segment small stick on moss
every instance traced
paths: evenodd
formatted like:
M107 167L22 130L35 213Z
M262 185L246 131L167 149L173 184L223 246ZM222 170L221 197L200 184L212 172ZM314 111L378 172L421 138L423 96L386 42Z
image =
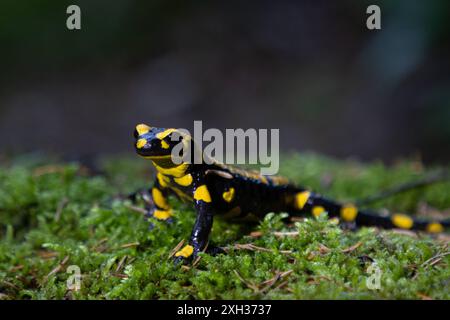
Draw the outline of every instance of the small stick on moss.
M39 250L37 254L40 255L38 256L44 259L50 259L55 257L59 255L58 254L57 252L41 250L40 252Z
M64 266L68 261L69 260L69 256L66 256L50 273L45 276L43 284L44 282L44 284L48 281L49 277L61 271Z
M228 247L222 248L226 251L230 250L228 249L242 250L257 251L274 253L274 250L262 247L256 246L254 244L250 243L246 244L236 244L231 247ZM279 252L283 254L291 254L294 253L290 250L280 250Z
M168 259L172 258L175 254L177 252L181 249L185 242L184 238L183 240L180 241L177 245L170 253L168 257Z
M193 267L197 266L199 263L202 257L200 256L196 256L198 257L194 260L193 265ZM208 242L202 251L203 253L206 252L207 249L209 245L209 242Z
M431 298L431 297L419 292L416 293L418 297L419 297L423 300L433 300L433 298Z
M104 243L110 239L106 237L106 238L101 239L100 241L91 248L91 250L98 252L102 252L106 250L106 246L103 246Z
M320 254L326 254L332 251L330 248L320 243L319 242L319 247L318 249Z
M124 207L126 207L131 210L137 212L138 212L142 214L146 214L148 212L145 209L137 206L131 205L127 205Z
M276 285L275 290L281 289L282 288L286 286L289 282L290 281L285 280L287 281L285 281L281 283L277 286Z
M433 256L433 257L425 261L421 266L426 268L430 266L433 266L441 261L445 256L450 255L450 251L447 252Z
M141 244L138 242L131 242L133 243L129 243L121 245L120 248L124 248L135 247L139 246Z
M260 285L266 285L265 287L258 291L262 293L265 291L268 291L274 284L283 278L288 276L294 271L292 270L287 270L289 271L281 272L277 272L275 276L271 279L265 281Z
M273 234L277 237L284 237L288 236L295 237L299 235L299 232L297 231L294 231L290 232L273 232Z
M341 250L342 253L349 253L355 250L361 246L362 244L362 242L357 242L357 243L347 248Z
M308 284L315 284L315 285L320 283L319 279L320 280L323 280L331 282L336 283L334 280L324 275L318 275L320 276L309 277L307 281Z
M297 217L293 216L289 218L291 222L301 222L305 220L305 218L303 217Z
M64 197L59 203L56 210L54 219L57 223L59 221L63 210L68 203L69 201L70 200L66 197Z
M6 280L2 280L1 283L16 290L20 290L20 288L11 282L10 282Z
M123 256L116 268L115 272L118 273L120 272L128 256L126 255L124 256Z
M255 285L246 280L241 276L237 270L233 270L234 272L241 282L242 282L249 288L255 291L255 293L258 292L259 288Z
M10 272L15 272L20 270L24 268L24 265L18 265L10 268Z
M414 238L418 238L418 234L416 232L402 229L391 229L390 232L397 234L409 236Z
M253 238L258 238L264 235L263 234L261 231L254 231L250 233L249 236Z

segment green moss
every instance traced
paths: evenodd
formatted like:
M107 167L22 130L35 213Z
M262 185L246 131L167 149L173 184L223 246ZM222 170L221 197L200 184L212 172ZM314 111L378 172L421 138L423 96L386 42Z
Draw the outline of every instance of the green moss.
M448 252L444 241L425 235L411 236L366 227L354 232L342 230L324 217L307 219L290 225L282 222L282 215L269 214L257 225L239 225L216 219L211 239L214 245L230 247L228 254L215 256L203 255L197 266L176 267L168 257L173 248L190 234L195 215L191 206L171 199L177 219L171 226L157 221L151 232L141 213L133 209L128 201L116 197L151 183L150 164L138 159L115 158L101 161L100 166L104 174L94 177L77 164L58 163L40 158L21 157L0 166L0 298L7 299L213 299L349 299L422 298L449 299L450 268L448 255L426 262L435 256ZM294 154L283 157L281 173L298 183L343 200L354 201L371 195L382 189L422 177L430 172L411 160L388 168L380 163L365 165L352 161L343 162L308 154L300 155ZM416 190L374 203L373 207L417 213L421 203L440 210L450 207L449 183L439 183L425 189ZM77 265L82 273L81 290L67 291L67 266ZM368 269L374 260L381 271L381 290L367 289ZM250 236L250 231L260 231L261 237ZM280 233L291 233L281 237Z

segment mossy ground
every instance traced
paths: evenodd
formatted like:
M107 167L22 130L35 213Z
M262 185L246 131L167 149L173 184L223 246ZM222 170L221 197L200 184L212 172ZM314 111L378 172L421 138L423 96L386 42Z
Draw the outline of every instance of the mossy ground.
M151 232L141 213L130 207L130 203L116 197L151 183L150 163L136 158L112 158L99 162L104 174L94 176L78 165L26 156L9 161L4 160L0 172L0 299L297 299L450 299L450 273L447 240L422 234L408 235L362 227L357 232L345 231L324 218L310 218L290 224L282 223L280 215L267 215L264 221L253 225L231 224L216 218L211 238L214 245L232 247L227 255L209 256L204 254L196 266L176 267L168 256L179 241L189 236L195 215L191 206L171 199L177 219L172 226L157 222ZM386 167L380 163L363 165L353 161L338 161L307 154L285 156L281 164L281 173L296 182L345 201L354 201L371 195L385 188L422 177L430 171L413 160ZM429 215L436 209L443 210L450 207L450 183L439 183L424 189L415 190L372 204L375 208ZM381 290L370 290L365 286L371 259L376 262L381 271ZM82 275L81 290L68 291L66 281L72 275L66 271L70 265L79 266ZM280 236L280 232L293 232L299 235Z

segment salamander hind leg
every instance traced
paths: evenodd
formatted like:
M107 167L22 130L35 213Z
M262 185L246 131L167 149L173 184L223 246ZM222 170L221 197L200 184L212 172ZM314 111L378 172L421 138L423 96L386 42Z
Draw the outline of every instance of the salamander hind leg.
M167 223L173 223L173 214L171 209L168 203L167 199L169 195L169 189L162 187L157 178L154 184L150 191L144 192L140 192L140 197L144 200L145 206L145 217L151 222L149 227L151 230L154 226L154 221L163 221Z

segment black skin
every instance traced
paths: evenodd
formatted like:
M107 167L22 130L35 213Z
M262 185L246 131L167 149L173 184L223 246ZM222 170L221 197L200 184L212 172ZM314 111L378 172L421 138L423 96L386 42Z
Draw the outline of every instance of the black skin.
M210 233L215 215L223 215L233 218L242 218L250 214L260 219L270 212L286 212L292 215L302 215L312 212L313 208L319 206L323 207L330 217L342 217L342 204L324 197L316 193L310 192L307 201L301 209L296 203L295 196L307 190L288 182L285 178L272 176L263 176L258 173L244 170L217 163L186 164L179 176L191 175L192 182L184 186L176 182L176 178L163 170L175 168L170 156L172 150L183 138L195 150L195 146L189 136L181 134L177 131L138 125L134 133L136 140L135 147L138 154L153 161L159 174L156 178L150 193L156 188L165 199L170 195L174 195L182 199L193 203L197 213L196 220L188 244L193 247L193 253L187 257L179 256L174 259L177 263L197 258L198 253L207 250ZM388 228L400 227L395 225L390 217L382 216L373 212L358 209L356 217L345 225L374 226ZM152 205L147 208L149 217L156 217L155 213L159 210L170 210L166 205L160 206L152 200ZM408 229L419 230L426 230L430 222L422 220L413 220L413 225ZM197 189L205 187L211 199L196 199L195 194ZM229 192L234 188L234 197L229 201L224 200L224 192ZM449 227L449 221L442 221L442 227ZM208 252L218 252L217 248L209 248ZM162 176L164 185L160 184ZM171 217L164 220L171 221Z

